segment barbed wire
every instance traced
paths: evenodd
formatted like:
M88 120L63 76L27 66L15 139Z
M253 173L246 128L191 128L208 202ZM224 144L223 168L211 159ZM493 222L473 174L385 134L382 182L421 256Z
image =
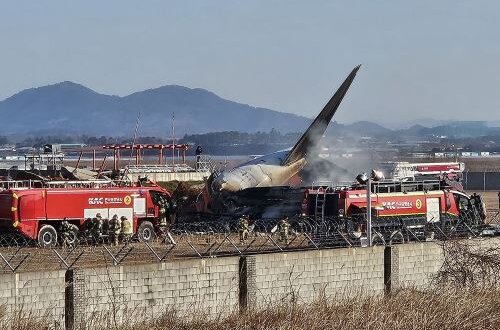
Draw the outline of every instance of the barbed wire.
M360 214L353 218L329 217L320 218L299 216L289 218L285 230L279 218L251 219L247 228L243 230L237 217L231 216L208 218L198 221L179 221L174 224L163 234L158 234L146 242L140 242L136 236L130 240L124 240L117 246L113 246L108 234L96 237L89 233L83 231L73 243L59 242L57 246L49 248L39 247L36 242L15 233L0 234L0 272L12 272L48 269L65 269L151 262L160 262L168 260L254 254L272 252L366 246L366 214ZM472 214L459 219L442 215L439 221L434 222L420 217L410 217L372 218L372 241L374 245L387 245L429 241L444 241L460 238L482 237L499 235L498 215L488 213L488 219L483 223Z

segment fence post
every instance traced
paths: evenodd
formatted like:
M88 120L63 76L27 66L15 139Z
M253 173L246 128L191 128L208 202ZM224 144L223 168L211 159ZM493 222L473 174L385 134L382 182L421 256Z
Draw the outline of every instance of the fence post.
M465 188L467 191L468 187L468 170L466 170L465 173Z
M65 273L65 304L64 308L65 326L66 330L74 330L74 276L73 269L67 269Z
M86 322L87 318L86 313L86 309L89 302L86 298L85 273L85 269L68 269L65 274L65 282L66 286L65 291L65 310L64 308L65 326L65 330L86 329Z
M391 290L391 286L392 266L392 250L391 252L392 247L389 245L384 247L384 290L385 294L390 294Z
M248 275L247 260L245 256L243 256L239 258L239 309L240 313L244 312L247 310L248 302L248 280L247 282Z

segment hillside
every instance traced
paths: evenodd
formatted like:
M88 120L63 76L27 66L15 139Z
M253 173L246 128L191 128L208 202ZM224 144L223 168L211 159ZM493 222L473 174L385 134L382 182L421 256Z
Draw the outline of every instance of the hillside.
M191 132L199 133L230 130L246 132L268 131L274 128L283 132L297 131L305 128L310 120L303 117L225 100L211 92L201 89L194 89L173 85L138 92L122 97L100 94L84 86L70 82L62 82L57 84L24 90L0 102L0 115L4 123L2 134L28 133L39 134L78 134L114 136L131 135L137 115L141 111L141 134L168 137L171 133L171 118L175 113L176 132L180 135Z
M34 136L57 135L78 135L115 137L120 136L131 136L138 113L141 112L140 136L171 137L172 115L175 115L176 136L187 134L201 134L211 132L270 132L273 128L280 133L302 132L312 120L309 118L239 103L224 99L209 91L198 88L193 89L175 85L170 85L133 93L123 97L101 94L76 83L67 81L56 84L24 90L0 102L0 117L4 123L0 135L29 135ZM443 122L433 127L430 119L428 123L416 124L404 129L389 129L369 121L359 121L351 124L331 123L328 131L338 137L346 137L359 138L363 136L381 139L415 139L434 137L461 138L500 135L500 128L494 127L496 122L453 121Z

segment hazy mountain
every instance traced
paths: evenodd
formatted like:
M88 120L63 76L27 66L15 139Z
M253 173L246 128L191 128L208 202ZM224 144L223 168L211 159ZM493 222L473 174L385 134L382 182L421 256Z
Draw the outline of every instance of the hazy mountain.
M139 110L141 114L140 133L144 135L171 136L172 115L175 115L175 123L176 133L180 135L190 132L226 131L230 130L247 132L268 131L273 128L285 132L303 130L311 119L225 100L210 92L202 89L192 89L180 86L171 85L139 92L123 97L100 94L84 86L70 82L63 82L57 84L24 90L0 102L0 115L4 123L1 134L24 133L30 132L35 134L74 133L111 136L124 135L131 135Z
M175 115L176 136L181 136L187 133L200 133L224 131L255 132L259 131L268 132L273 128L283 133L303 131L310 123L311 119L295 115L247 105L223 99L213 93L203 89L170 85L134 93L124 97L100 94L82 85L67 81L51 85L24 90L0 102L0 117L3 123L1 135L17 134L46 135L85 134L95 136L131 136L138 113L141 111L140 136L171 137L172 115ZM399 138L441 136L454 137L470 137L500 134L500 129L494 123L468 121L440 122L428 119L428 125L417 124L405 129L389 129L373 122L361 121L349 125L333 122L329 128L329 135L354 137Z
M392 133L393 131L373 122L365 121L359 121L349 125L345 125L345 129L351 132L356 132L356 134L364 136L377 137L384 136Z
M476 137L480 136L495 135L498 133L498 128L488 126L486 122L476 121L468 121L458 122L454 121L447 124L430 127L426 127L422 125L415 125L407 129L397 130L401 136L412 137L420 137L441 136L461 138Z

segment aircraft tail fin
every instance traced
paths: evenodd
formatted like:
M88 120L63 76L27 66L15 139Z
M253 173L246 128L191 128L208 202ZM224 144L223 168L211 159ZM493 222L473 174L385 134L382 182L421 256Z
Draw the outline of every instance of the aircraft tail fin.
M310 148L324 133L333 116L337 110L343 98L347 92L361 65L357 65L352 71L326 105L320 113L314 120L285 158L282 165L288 165L302 158L306 157L307 153Z

